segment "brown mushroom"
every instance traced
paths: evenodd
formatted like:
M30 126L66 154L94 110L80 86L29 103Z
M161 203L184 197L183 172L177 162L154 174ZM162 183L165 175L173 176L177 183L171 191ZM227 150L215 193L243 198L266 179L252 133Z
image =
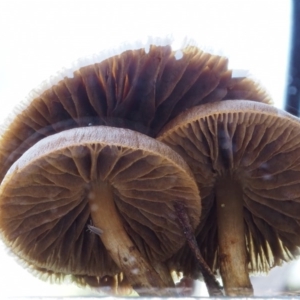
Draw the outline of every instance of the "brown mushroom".
M201 221L196 231L198 244L204 258L213 271L220 270L227 296L251 296L253 292L248 272L267 271L271 268L293 258L299 254L300 238L300 120L270 105L246 101L227 101L208 104L190 109L171 121L159 134L158 139L170 146L184 158L194 173L202 199L202 212ZM189 249L185 247L169 261L172 268L184 271L186 275L197 276L197 271L193 257L188 255Z
M151 45L148 52L144 49L126 51L121 54L75 70L73 74L69 72L63 73L55 85L45 84L40 92L35 93L17 109L15 114L9 117L0 134L0 183L11 165L28 149L38 141L49 135L68 129L93 125L107 125L132 129L154 137L161 128L171 119L186 109L199 104L231 98L232 99L241 98L270 103L270 98L258 84L248 78L232 78L232 72L227 67L227 58L206 53L195 47L189 46L181 50L182 57L178 59L178 51L172 51L171 46L159 46Z
M174 293L167 290L172 280L166 267L164 273L162 263L183 245L185 239L176 214L175 205L180 203L185 209L193 229L198 225L201 211L199 192L192 174L183 159L166 145L142 134L126 129L98 126L67 130L43 139L30 148L8 171L0 187L0 229L5 243L22 259L39 270L61 274L73 274L77 276L114 276L122 271L129 282L141 295L169 295ZM92 231L97 227L100 238L86 229L92 219Z

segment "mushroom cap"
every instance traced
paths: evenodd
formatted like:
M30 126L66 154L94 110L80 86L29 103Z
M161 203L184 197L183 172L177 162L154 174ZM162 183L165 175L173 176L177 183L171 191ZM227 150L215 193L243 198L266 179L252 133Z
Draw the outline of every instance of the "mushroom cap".
M209 104L193 108L183 113L169 123L158 136L158 140L164 142L180 154L187 162L194 174L199 188L202 200L202 212L201 221L196 231L198 244L204 258L215 272L219 267L218 250L215 193L216 182L224 176L232 176L241 186L243 193L243 203L246 246L249 257L249 270L253 272L267 271L271 268L293 258L299 254L300 238L300 120L274 107L260 103L245 101L227 101ZM195 262L185 246L177 255L169 261L172 268L179 269L183 268L186 273L196 277Z
M129 50L102 61L79 68L70 75L70 71L61 74L58 82L42 91L36 93L20 106L4 125L0 134L0 183L11 165L30 147L42 138L67 129L92 125L106 125L131 129L153 136L171 119L186 109L199 104L231 98L232 99L241 98L268 103L272 101L259 84L248 78L233 78L232 71L227 68L227 58L220 56L212 55L192 46L187 47L179 51L172 51L170 46L159 46L151 45L148 52L144 48L137 50ZM183 56L178 59L178 52Z
M100 126L71 129L45 138L37 143L22 155L12 166L7 173L0 187L0 231L4 241L16 255L38 270L50 273L95 276L113 276L120 271L110 257L99 237L86 229L91 220L91 210L88 201L93 195L90 188L98 180L109 183L114 190L114 201L129 235L143 256L150 260L162 261L168 258L183 245L185 239L177 218L174 205L179 202L186 206L193 228L199 224L201 209L199 192L193 176L188 166L180 156L166 145L140 133L125 129Z

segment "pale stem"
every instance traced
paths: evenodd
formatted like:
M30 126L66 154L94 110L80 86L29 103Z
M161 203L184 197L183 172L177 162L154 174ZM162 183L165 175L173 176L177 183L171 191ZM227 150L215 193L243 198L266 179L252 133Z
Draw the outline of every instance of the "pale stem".
M136 291L141 295L153 295L174 296L159 275L147 261L142 256L130 238L125 230L114 202L112 188L110 185L99 180L95 183L92 186L89 197L89 202L92 220L94 226L102 230L100 237L108 252L120 269L126 276L126 277Z
M219 254L220 271L225 291L227 296L253 296L253 289L249 277L244 225L243 210L243 205L242 190L240 184L230 176L223 176L218 182L216 186L216 196L217 212L218 232Z

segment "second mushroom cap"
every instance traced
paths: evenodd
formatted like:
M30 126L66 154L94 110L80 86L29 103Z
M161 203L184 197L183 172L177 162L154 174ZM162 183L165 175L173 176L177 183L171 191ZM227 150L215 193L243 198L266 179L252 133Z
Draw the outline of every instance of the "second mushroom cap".
M213 270L220 268L226 290L227 281L236 279L236 283L242 280L242 271L267 271L272 267L293 258L299 254L300 238L300 120L272 106L243 100L237 101L227 101L209 104L193 108L183 113L169 123L158 136L159 140L164 142L182 155L193 171L201 194L203 208L201 221L197 231L197 241L204 257ZM177 268L183 268L188 275L197 272L191 256L185 255L188 250L183 248L170 263ZM245 278L245 282L241 283L239 287L251 290L249 279ZM248 293L243 290L238 294L231 288L229 295L244 295ZM239 248L234 254L229 252L232 246L239 244ZM230 260L235 272L229 274L228 267ZM238 256L243 256L239 262ZM227 277L223 274L228 271Z

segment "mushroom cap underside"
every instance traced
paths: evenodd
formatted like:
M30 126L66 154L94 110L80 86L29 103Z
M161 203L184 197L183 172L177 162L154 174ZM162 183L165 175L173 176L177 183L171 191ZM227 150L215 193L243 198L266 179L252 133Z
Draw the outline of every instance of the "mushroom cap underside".
M272 106L243 100L239 101L228 101L217 103L208 104L190 109L173 120L164 128L158 136L158 140L164 142L180 154L187 162L194 174L200 191L202 202L202 215L200 224L197 230L197 241L203 256L213 270L219 269L215 193L216 183L224 177L232 177L241 186L243 193L243 203L246 245L248 253L249 270L253 272L267 271L272 267L294 258L299 253L300 239L300 120ZM170 261L171 268L178 269L184 269L187 274L195 275L198 271L188 248L184 247Z
M28 263L23 261L19 261L32 275L46 282L60 284L64 282L72 283L76 284L79 288L88 287L94 289L107 295L120 296L133 296L133 290L132 286L128 281L123 272L119 272L115 265L110 266L109 271L107 269L107 273L111 273L113 275L105 275L103 276L76 274L69 275L65 273L60 273L49 270L44 268L40 268L32 265L28 265Z
M148 52L144 49L126 51L120 55L114 56L101 62L83 67L73 73L74 77L70 78L69 73L60 75L63 79L56 84L34 97L30 98L19 107L2 128L0 142L0 182L10 166L30 147L42 138L64 130L78 127L94 125L104 125L127 128L153 136L171 119L186 109L203 103L219 101L223 99L237 99L241 98L268 103L272 103L270 98L261 86L249 78L233 78L232 71L227 69L227 58L207 53L195 47L190 46L181 50L182 56L179 60L176 51L172 51L170 46L156 46L152 45Z
M165 260L183 245L185 239L178 223L173 205L178 201L186 206L193 228L199 224L201 209L199 192L191 171L179 155L164 144L142 134L126 129L114 128L102 126L95 126L68 130L45 138L29 149L9 170L0 187L0 230L5 243L23 260L40 270L56 273L95 276L115 275L119 270L111 259L99 237L87 230L91 209L88 204L88 198L94 196L90 191L91 184L100 180L109 184L113 187L115 203L125 227L139 250L148 259Z

